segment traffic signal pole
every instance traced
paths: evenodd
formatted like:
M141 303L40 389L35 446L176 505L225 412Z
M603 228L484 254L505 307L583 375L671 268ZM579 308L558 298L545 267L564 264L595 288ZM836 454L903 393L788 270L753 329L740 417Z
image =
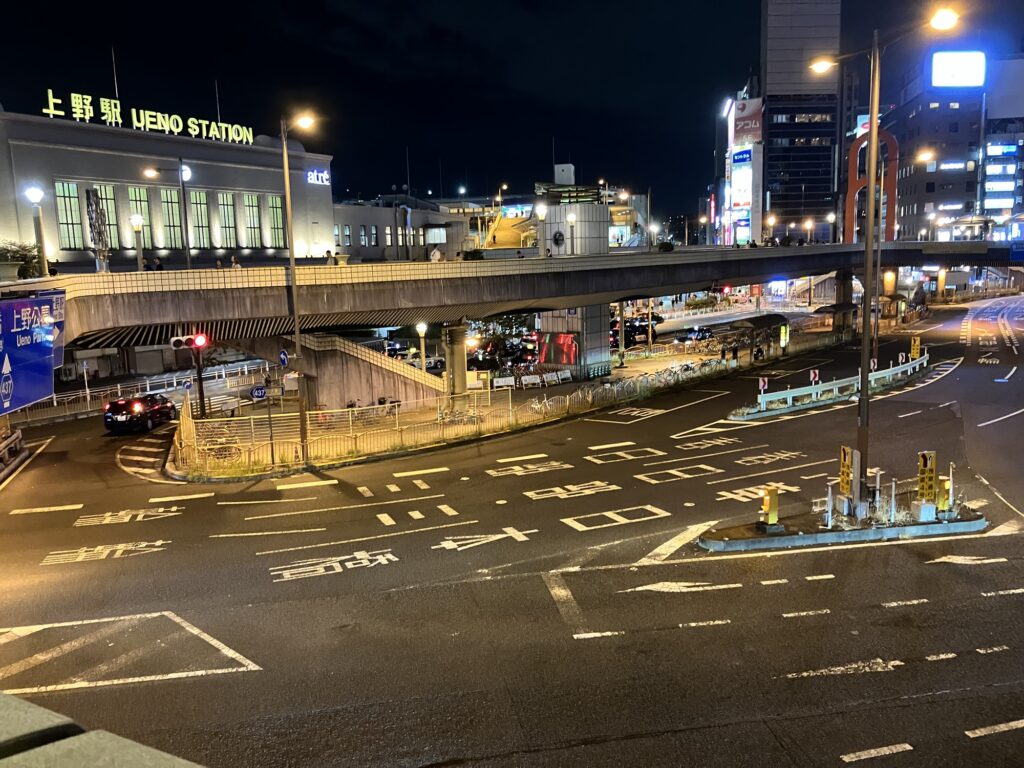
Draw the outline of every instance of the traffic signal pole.
M206 403L203 376L203 346L196 346L192 348L196 371L198 396L199 400L200 418L205 420L207 416L206 409Z

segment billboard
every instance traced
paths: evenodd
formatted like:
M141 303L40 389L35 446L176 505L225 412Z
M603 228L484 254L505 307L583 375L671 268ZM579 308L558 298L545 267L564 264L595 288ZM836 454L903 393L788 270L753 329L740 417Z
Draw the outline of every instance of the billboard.
M763 102L761 98L738 101L734 103L732 141L734 146L758 143L763 140L763 132L762 125Z
M932 61L932 87L964 88L979 87L985 86L986 76L986 57L983 51L941 51L933 54Z
M564 365L577 365L579 361L579 344L576 333L543 333L538 335L538 361L543 364Z

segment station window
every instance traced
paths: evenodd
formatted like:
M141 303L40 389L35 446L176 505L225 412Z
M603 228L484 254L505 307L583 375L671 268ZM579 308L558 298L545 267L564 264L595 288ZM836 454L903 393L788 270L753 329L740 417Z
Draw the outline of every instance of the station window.
M346 224L343 228L343 245L347 247L351 247L351 229L350 225Z
M104 213L106 221L105 227L108 241L108 245L111 250L120 248L116 205L113 185L96 185L97 196Z
M370 245L376 247L378 244L378 229L377 225L371 225L370 241Z
M368 245L366 225L360 225L359 229L360 231L359 242L360 240L360 246L365 247Z
M148 189L143 187L128 187L130 215L134 216L137 215L142 217L142 246L145 248L152 248L152 232L149 209L148 198ZM134 243L135 247L138 248L139 243Z
M246 228L246 245L250 248L259 248L262 244L262 237L260 220L259 199L257 194L244 194L243 200Z
M192 232L191 245L196 248L207 249L211 248L210 231L210 223L208 199L207 192L203 190L190 190Z
M161 207L164 223L165 240L163 244L165 248L178 249L182 248L182 227L179 194L178 189L161 188L160 193Z
M930 102L929 105L929 109L933 110L937 110L941 107L939 102Z
M334 234L334 242L335 246L340 246L340 228L336 223L333 230Z
M418 228L418 236L419 240L418 241L420 246L425 246L425 232L423 227Z
M400 247L405 245L404 228L398 227L397 231L398 245Z
M385 247L391 247L393 243L393 238L392 229L390 225L385 225Z
M225 248L237 248L237 230L234 194L225 192L218 192L218 204L220 215L220 247Z
M278 195L268 195L268 211L270 222L270 246L273 248L284 248L287 246L283 220L282 196Z
M84 248L81 214L81 210L78 197L78 184L71 182L55 182L55 200L57 213L59 244L61 249L80 249Z
M960 103L958 102L950 102L948 107L952 110L956 110L960 109Z

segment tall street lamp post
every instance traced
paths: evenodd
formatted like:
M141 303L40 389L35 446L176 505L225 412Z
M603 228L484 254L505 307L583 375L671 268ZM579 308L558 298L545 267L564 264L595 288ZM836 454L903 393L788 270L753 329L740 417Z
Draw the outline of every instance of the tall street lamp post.
M576 252L575 247L575 225L577 218L576 213L569 213L567 216L567 220L570 230L570 255L574 256Z
M38 261L39 277L47 277L49 273L49 269L46 254L42 224L41 202L43 198L44 194L41 188L33 186L25 190L25 195L33 207L33 219L34 233L37 246L39 250Z
M134 234L134 243L136 252L137 264L137 271L144 271L143 233L143 229L145 221L141 214L136 213L131 215L129 220Z
M427 324L423 322L419 322L415 327L419 336L420 344L420 367L422 371L426 372L425 340L425 334L428 328Z
M544 224L548 211L547 203L539 202L534 205L534 214L538 220L537 231L537 238L538 256L543 258L546 254L546 236Z
M151 167L144 169L143 174L146 178L154 179L164 172L175 172L178 177L181 200L183 244L186 257L186 269L192 269L191 254L191 247L189 234L187 193L185 184L191 179L192 175L190 167L184 164L182 158L178 157L178 164L176 168L155 168Z
M297 271L294 239L293 234L293 220L288 149L288 132L291 127L306 130L312 128L315 123L315 119L311 114L305 113L290 120L282 116L280 120L280 134L282 151L283 175L285 202L286 231L291 279L291 293L294 328L294 358L302 358L302 353L297 278Z
M837 218L835 212L831 212L827 215L826 219L829 225L829 243L836 243L836 222Z
M878 134L882 49L879 38L879 29L874 29L872 36L872 45L869 52L861 51L829 59L819 59L809 66L816 74L825 74L838 65L840 60L869 53L870 62L869 139L867 153L867 178L871 186L866 197L864 280L862 284L862 322L860 384L858 411L857 447L860 454L860 479L861 498L867 498L870 488L868 482L869 418L871 343L871 318L876 210L875 186L878 182L879 150L879 138ZM943 8L936 11L929 22L934 30L947 31L957 26L959 15L951 9ZM916 23L901 31L886 44L892 44L920 28Z

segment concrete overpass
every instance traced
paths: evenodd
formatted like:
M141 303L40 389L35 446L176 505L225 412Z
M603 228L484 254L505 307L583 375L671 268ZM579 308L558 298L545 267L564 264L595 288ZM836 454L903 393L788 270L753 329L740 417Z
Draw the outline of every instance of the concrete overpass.
M300 267L297 271L301 327L310 333L348 327L400 326L424 322L460 325L464 318L480 318L512 312L534 312L598 306L620 300L705 290L715 284L741 285L839 271L845 285L863 262L862 246L838 244L783 248L689 248L674 252L434 263L386 263L362 265ZM244 269L106 273L62 276L0 285L0 297L30 290L62 289L67 292L66 343L87 348L161 345L172 337L202 330L219 342L267 339L289 335L293 329L289 270L283 266ZM970 240L956 243L902 242L884 244L883 265L998 266L1009 263L1009 245ZM432 383L422 379L392 394L410 399L437 392ZM601 334L592 334L593 343L607 334L607 313L590 313L603 316Z

